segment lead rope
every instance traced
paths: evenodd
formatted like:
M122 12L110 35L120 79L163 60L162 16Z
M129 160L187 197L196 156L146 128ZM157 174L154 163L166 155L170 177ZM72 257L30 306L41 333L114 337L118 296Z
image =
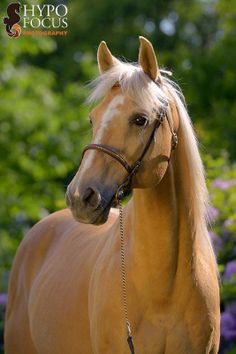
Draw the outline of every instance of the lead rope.
M121 292L123 304L124 314L125 323L127 334L127 340L131 354L135 354L135 350L132 336L131 327L130 323L128 319L128 314L127 293L126 273L125 256L125 250L124 237L123 216L123 209L121 199L118 197L119 215L120 237L120 248L121 264L120 262L121 270Z

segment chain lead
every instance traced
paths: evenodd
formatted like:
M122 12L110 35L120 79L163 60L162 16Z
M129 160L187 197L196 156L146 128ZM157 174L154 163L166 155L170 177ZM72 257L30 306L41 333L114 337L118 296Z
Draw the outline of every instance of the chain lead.
M135 354L135 350L132 337L131 325L128 319L128 314L127 293L126 273L125 258L125 247L124 236L123 215L123 209L121 200L118 196L119 215L120 235L120 242L121 270L121 288L123 304L125 322L126 326L127 334L127 340L131 354Z

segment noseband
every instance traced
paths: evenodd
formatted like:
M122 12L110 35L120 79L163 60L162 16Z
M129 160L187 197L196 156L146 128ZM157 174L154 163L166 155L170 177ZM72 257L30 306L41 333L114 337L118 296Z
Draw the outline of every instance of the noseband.
M169 119L166 109L164 109L159 113L152 132L149 138L145 147L140 156L133 165L130 165L122 154L117 152L115 148L102 144L91 144L87 145L83 151L82 156L82 160L84 155L87 150L97 150L102 152L110 156L116 160L125 168L128 173L128 175L125 179L123 183L119 186L116 193L116 197L118 200L122 199L126 195L128 195L131 190L132 178L137 173L140 168L142 164L143 159L145 156L154 138L156 132L163 122L166 117L172 136L171 145L171 152L169 157L168 162L169 163L171 156L173 150L177 147L178 141L177 135L174 131Z

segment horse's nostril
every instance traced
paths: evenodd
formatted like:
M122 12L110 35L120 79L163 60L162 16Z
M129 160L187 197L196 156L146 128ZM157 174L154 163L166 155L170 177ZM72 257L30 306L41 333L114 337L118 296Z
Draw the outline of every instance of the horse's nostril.
M88 203L91 207L96 208L99 206L101 199L100 194L90 187L86 189L83 196L82 197L82 201L83 203L88 205Z

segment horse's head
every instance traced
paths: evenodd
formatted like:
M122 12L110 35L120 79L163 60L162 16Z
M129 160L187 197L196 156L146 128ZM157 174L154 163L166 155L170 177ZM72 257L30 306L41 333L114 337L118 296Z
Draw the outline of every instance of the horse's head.
M95 87L90 97L93 101L99 98L104 98L89 114L93 129L92 143L84 153L80 168L68 187L67 194L67 203L76 219L84 223L101 224L107 220L110 208L119 187L127 180L127 176L132 175L128 182L128 188L144 188L153 187L161 181L167 169L172 148L174 133L178 128L178 116L173 98L168 90L168 80L161 75L151 42L140 36L139 66L121 62L113 56L107 47L105 42L101 42L97 54L99 68L101 75L94 83ZM132 169L138 160L142 161L134 174Z

